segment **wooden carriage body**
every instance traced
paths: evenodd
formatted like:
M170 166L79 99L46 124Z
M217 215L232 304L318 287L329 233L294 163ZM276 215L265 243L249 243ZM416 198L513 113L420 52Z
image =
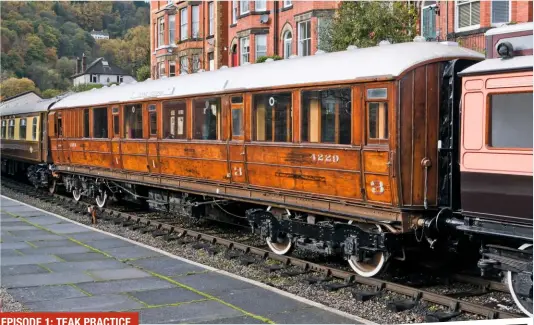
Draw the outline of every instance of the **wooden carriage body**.
M435 43L414 42L359 49L245 66L111 87L72 95L59 102L49 114L51 153L59 170L119 181L247 202L348 219L360 218L407 225L407 218L421 210L437 208L438 202L438 141L442 80L445 64L458 59L480 61L484 55L455 45ZM422 164L425 158L432 162L426 169Z

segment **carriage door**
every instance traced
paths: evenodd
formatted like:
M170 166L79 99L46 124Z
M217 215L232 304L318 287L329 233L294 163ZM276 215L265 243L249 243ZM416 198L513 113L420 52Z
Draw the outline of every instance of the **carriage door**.
M147 105L148 117L148 124L149 128L148 132L149 138L147 142L147 159L148 169L149 173L156 174L160 174L159 159L158 132L158 108L156 103L150 103Z
M393 101L391 99L391 90L388 84L375 84L373 85L367 85L364 89L363 99L362 104L365 123L364 132L364 145L362 157L362 187L367 201L385 204L392 204L392 165L390 149L390 137L394 134L390 128L391 114Z
M120 110L118 106L116 107L112 107L112 132L111 149L112 155L112 166L111 164L112 169L122 169L121 152L120 127Z
M229 112L230 130L228 146L229 168L231 176L230 178L233 183L247 183L246 172L246 149L244 139L244 118L245 114L244 99L242 94L230 96L230 109L225 111Z
M57 115L56 116L56 126L55 126L57 134L57 145L59 160L60 162L65 163L67 162L65 148L66 150L65 145L67 145L67 141L64 138L64 127L63 120L64 116L62 111L58 111ZM67 112L64 113L67 114Z

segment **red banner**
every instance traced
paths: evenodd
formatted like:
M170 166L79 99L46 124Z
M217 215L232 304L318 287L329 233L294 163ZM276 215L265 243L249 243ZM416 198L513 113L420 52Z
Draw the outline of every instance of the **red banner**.
M136 312L0 312L0 325L139 325L139 314Z

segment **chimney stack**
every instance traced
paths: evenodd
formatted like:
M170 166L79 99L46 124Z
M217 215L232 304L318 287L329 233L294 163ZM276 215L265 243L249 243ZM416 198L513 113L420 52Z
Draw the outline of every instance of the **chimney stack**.
M78 56L76 59L76 74L79 74L81 71L80 72L81 68L81 60Z
M82 59L82 68L81 72L84 72L86 69L86 57L84 53L83 52Z

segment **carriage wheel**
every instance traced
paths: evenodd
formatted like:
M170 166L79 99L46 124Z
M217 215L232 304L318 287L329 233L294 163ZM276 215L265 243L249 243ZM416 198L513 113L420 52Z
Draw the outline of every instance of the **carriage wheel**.
M508 271L507 279L509 290L512 296L514 301L519 309L530 318L534 317L533 316L533 307L532 292L533 280L531 275ZM516 294L517 289L522 286L526 286L530 283L530 293L529 297L520 296ZM532 244L525 244L518 248L522 250L532 251Z
M106 190L102 190L96 195L95 199L96 203L99 208L103 208L106 204L108 199L108 195Z
M77 188L76 188L72 190L72 194L74 199L76 202L80 201L81 197L82 197L81 190Z
M54 179L49 183L48 188L50 194L55 194L57 190L57 179Z
M388 264L385 256L384 252L377 252L372 255L369 259L365 260L359 261L357 256L353 255L347 260L352 269L359 275L363 277L372 277L386 270ZM382 232L381 226L377 225L366 225L364 224L359 227L371 229L374 227L378 228L378 232ZM350 225L353 221L348 221Z
M280 255L286 255L290 253L291 253L294 248L294 245L291 240L288 236L286 236L282 238L279 238L279 241L275 242L271 241L270 237L266 238L266 242L269 247L275 254Z

